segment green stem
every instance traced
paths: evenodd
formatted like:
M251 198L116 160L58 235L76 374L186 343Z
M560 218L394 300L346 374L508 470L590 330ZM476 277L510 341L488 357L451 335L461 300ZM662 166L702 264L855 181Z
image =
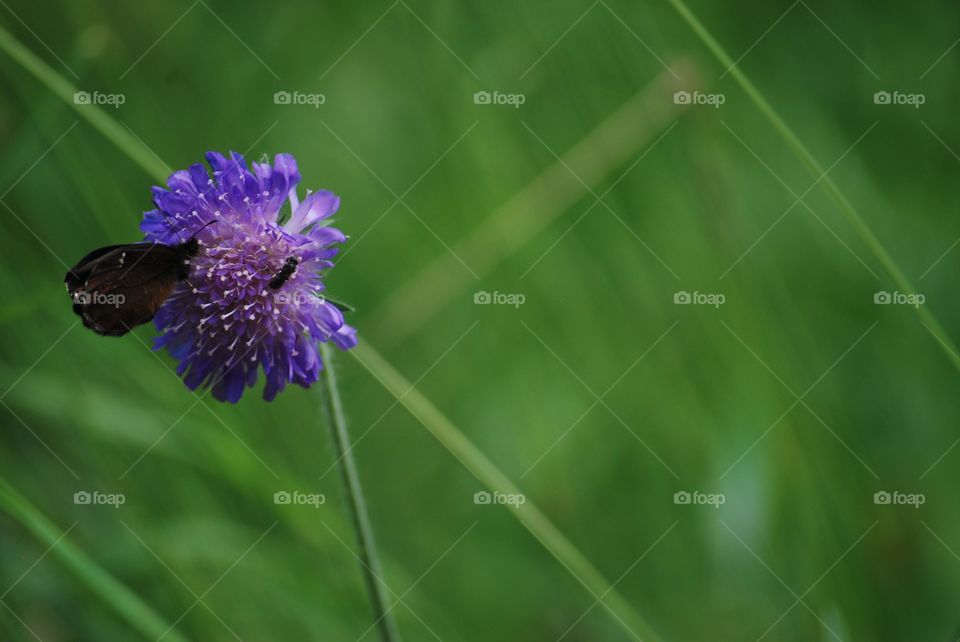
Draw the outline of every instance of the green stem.
M7 512L25 527L41 542L50 547L50 554L56 557L109 606L134 628L139 631L148 639L155 640L161 637L171 642L185 642L185 638L176 630L165 622L159 615L136 594L75 547L66 537L62 539L62 530L56 526L5 480L0 477L0 507Z
M730 74L752 100L814 177L823 187L901 291L907 294L915 294L916 290L860 214L799 138L730 57L708 30L690 10L682 0L668 0L718 60L728 69ZM916 311L921 320L938 341L953 365L960 371L960 352L938 320L926 306L916 306Z
M384 642L400 641L400 637L384 592L381 568L364 496L351 446L337 384L331 349L325 344L320 344L323 363L322 379L324 400L338 463L341 471L351 518L355 529L362 569L377 626Z

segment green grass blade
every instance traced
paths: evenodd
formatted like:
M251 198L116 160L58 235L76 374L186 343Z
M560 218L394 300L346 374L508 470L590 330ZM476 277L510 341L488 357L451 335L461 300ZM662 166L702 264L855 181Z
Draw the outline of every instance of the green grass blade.
M0 27L0 49L6 52L15 60L44 84L54 93L75 109L79 115L89 122L153 177L164 182L169 173L161 162L155 157L126 130L99 107L91 104L75 104L74 94L79 90L23 45L6 30Z
M903 273L861 215L794 132L741 70L707 29L691 11L682 0L668 0L697 35L732 76L787 143L792 150L820 183L892 279L899 290L907 294L915 294L916 290L910 281ZM926 306L916 306L916 312L936 338L954 366L960 371L960 356L957 348L937 319Z
M375 334L388 338L387 348L400 343L435 315L469 285L477 283L460 266L461 257L481 278L490 273L505 259L515 253L597 186L611 177L617 169L639 153L641 159L673 126L688 106L674 103L672 97L677 90L692 91L700 86L698 69L685 59L670 64L686 80L680 81L670 72L664 71L600 123L570 149L477 225L471 233L453 245L452 251L441 254L393 292L371 316L380 323ZM585 186L571 175L571 171L584 181ZM408 304L413 300L420 302L415 307Z
M185 638L167 624L157 613L126 586L117 580L94 561L79 550L66 537L57 543L63 532L49 520L5 480L0 477L0 506L46 546L54 546L49 553L56 557L113 610L148 639L155 640L169 630L164 637L173 642L186 642Z
M522 491L427 399L369 345L362 342L349 352L379 380L396 399L415 417L482 483L491 491L518 494ZM630 633L646 642L656 642L661 639L615 588L552 523L528 497L525 503L509 511L598 601L603 603L616 621Z

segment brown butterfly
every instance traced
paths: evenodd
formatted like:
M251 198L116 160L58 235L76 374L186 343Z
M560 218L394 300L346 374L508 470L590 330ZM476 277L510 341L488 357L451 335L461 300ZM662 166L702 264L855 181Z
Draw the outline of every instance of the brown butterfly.
M187 279L190 274L190 262L199 252L200 244L195 235L188 240L175 245L156 243L140 243L108 246L92 251L81 259L64 277L65 287L73 300L73 311L81 317L84 325L99 334L107 336L122 336L136 326L149 322L179 282Z

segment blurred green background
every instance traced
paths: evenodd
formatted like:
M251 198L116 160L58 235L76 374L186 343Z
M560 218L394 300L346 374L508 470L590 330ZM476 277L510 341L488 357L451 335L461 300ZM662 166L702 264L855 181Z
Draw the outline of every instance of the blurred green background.
M125 97L101 112L136 148L117 146L90 124L91 106L66 103L6 51L0 52L1 421L0 640L132 640L144 637L89 580L103 571L125 585L185 640L376 640L317 390L290 389L269 405L254 390L234 407L193 396L173 374L167 354L150 355L151 325L117 341L78 328L61 284L65 266L100 245L134 241L156 177L142 166L185 168L211 149L297 156L305 187L332 189L344 199L337 222L353 239L329 279L330 293L353 304L361 343L376 349L517 484L664 640L952 640L960 626L960 513L956 511L959 373L929 323L907 305L875 305L875 292L903 290L770 120L668 2L454 3L423 2L153 3L4 0L0 25L76 89ZM960 337L960 310L955 291L960 124L956 118L960 9L955 3L697 2L691 8L839 186L950 337ZM337 355L343 393L375 531L401 632L409 640L629 640L635 637L503 507L473 502L483 485L354 358ZM275 505L274 492L323 493L321 507ZM121 507L75 505L77 491L124 494ZM324 94L321 106L275 104L277 91ZM677 492L724 494L722 507L674 503ZM674 103L679 89L724 96L721 106ZM523 105L476 104L477 91L523 94ZM876 492L923 494L922 506L876 504ZM720 306L674 304L677 292L723 294ZM877 91L924 95L923 106L875 103ZM483 291L524 295L522 306L474 304ZM71 550L100 571L71 566Z

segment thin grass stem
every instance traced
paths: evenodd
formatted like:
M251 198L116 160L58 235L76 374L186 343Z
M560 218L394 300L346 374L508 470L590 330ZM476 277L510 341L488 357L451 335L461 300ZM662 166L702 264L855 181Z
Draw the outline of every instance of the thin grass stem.
M384 591L382 569L350 440L338 388L332 352L326 344L321 344L323 370L321 375L324 404L336 456L343 480L350 517L355 530L362 570L377 627L384 642L397 642L401 639Z
M668 0L697 35L747 94L811 173L820 183L870 250L890 276L899 290L906 294L916 294L916 290L860 214L799 138L730 57L708 30L690 10L682 0ZM915 306L918 315L936 339L952 364L960 371L960 355L957 348L938 320L926 306Z
M0 26L0 48L8 54L71 107L152 176L163 182L169 173L159 159L101 108L95 105L78 103L75 99L78 89L61 75L21 43L7 31Z
M150 640L155 640L161 637L172 642L187 642L184 637L167 623L142 599L72 544L55 525L5 480L0 477L0 507L33 534L36 539L50 548L49 554L57 558L123 619Z

